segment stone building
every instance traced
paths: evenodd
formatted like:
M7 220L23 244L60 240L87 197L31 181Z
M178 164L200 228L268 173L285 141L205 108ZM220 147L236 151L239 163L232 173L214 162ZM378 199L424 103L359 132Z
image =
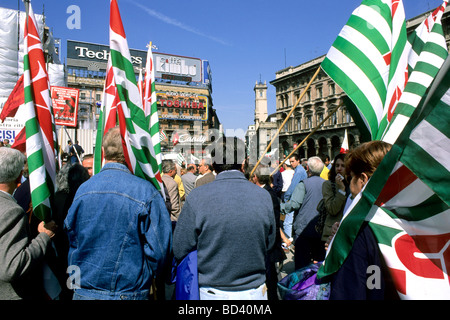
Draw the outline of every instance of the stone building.
M248 148L248 152L250 159L250 163L255 164L259 158L263 155L268 145L277 132L277 121L276 114L268 115L267 92L267 83L260 81L255 83L254 89L255 95L255 111L254 125L249 125L246 135L246 141ZM266 154L270 155L279 153L278 140L273 141L270 149Z

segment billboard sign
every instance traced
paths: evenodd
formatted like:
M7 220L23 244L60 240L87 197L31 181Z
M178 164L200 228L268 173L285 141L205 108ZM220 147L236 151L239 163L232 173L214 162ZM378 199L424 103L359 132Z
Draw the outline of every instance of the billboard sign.
M79 41L67 40L67 52L68 66L71 66L70 61L77 60L77 61L82 60L86 61L88 63L93 63L97 62L107 64L109 57L109 46L100 44L81 42ZM132 62L135 67L141 66L145 66L147 51L138 50L130 49L130 53Z
M155 64L155 78L160 78L166 80L173 80L187 82L202 82L202 60L197 58L193 58L173 55L169 54L153 53L153 57Z
M72 127L77 127L77 118L79 98L79 89L68 88L55 86L51 86L51 93L55 123L57 125Z
M153 57L155 65L155 78L170 81L179 81L188 83L193 82L204 84L210 84L211 78L209 63L198 58L189 57L153 52ZM99 44L83 42L79 41L67 40L67 67L78 67L89 68L93 66L98 66L98 69L105 71L109 56L109 46ZM130 49L131 60L134 67L145 67L147 51L142 50Z
M191 120L196 121L206 121L208 118L208 97L205 95L200 95L195 93L174 91L158 91L156 94L159 108L168 108L168 113L161 112L159 116L162 119Z

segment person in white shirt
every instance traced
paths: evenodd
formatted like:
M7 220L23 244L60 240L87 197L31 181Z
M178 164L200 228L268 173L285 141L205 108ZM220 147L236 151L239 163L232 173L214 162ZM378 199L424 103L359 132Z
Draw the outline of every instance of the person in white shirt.
M285 170L281 173L283 181L282 194L282 199L285 192L286 192L290 185L295 171L293 169L290 163L289 159L283 164L283 169Z

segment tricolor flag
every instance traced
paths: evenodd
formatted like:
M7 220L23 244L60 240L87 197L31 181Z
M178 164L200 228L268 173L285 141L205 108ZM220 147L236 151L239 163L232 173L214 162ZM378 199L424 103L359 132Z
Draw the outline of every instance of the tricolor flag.
M27 4L27 16L25 25L24 40L24 76L23 80L24 90L24 104L26 120L25 124L26 132L26 147L31 195L34 214L41 220L48 222L52 218L50 200L55 191L57 144L49 81L42 46L37 27L31 4Z
M358 8L354 11L346 24L339 34L321 65L322 69L341 87L354 104L347 106L348 110L358 127L363 137L369 140L375 140L379 133L379 128L387 125L387 113L395 109L407 80L407 59L408 53L406 49L407 35L404 8L401 0L364 0Z
M155 82L155 76L154 63L152 51L152 42L149 43L146 62L145 77L144 92L143 107L145 116L147 117L150 123L149 130L152 141L154 154L151 155L155 159L157 166L157 171L155 171L155 176L159 183L161 192L165 192L164 191L161 175L162 170L161 143L161 134L159 124L159 118L157 106L157 102Z
M185 164L186 161L184 157L181 152L179 153L178 154L176 159L176 163L181 167L184 161Z
M384 133L380 130L379 138L384 141L393 144L405 126L413 112L425 94L432 82L448 55L448 51L441 20L443 14L447 5L448 0L445 0L442 5L435 10L431 15L420 24L408 38L408 42L407 47L411 48L408 59L409 77L408 81L397 106L393 113L388 114L388 120L389 124Z
M160 142L161 142L167 139L167 135L165 134L164 130L161 130L160 133Z
M348 137L347 133L347 129L345 129L345 132L343 141L340 149L340 153L347 153L349 150Z
M96 146L94 154L94 174L97 174L101 169L104 163L104 157L101 149L103 137L109 130L117 125L117 110L120 104L120 101L115 84L111 64L111 58L109 58L107 66L106 78L104 83L103 96L100 112L99 120L96 138Z
M338 270L350 251L353 242L364 220L369 221L369 225L376 237L382 254L389 270L400 298L405 299L448 299L450 295L450 280L449 276L450 264L450 170L449 160L450 151L450 60L448 57L441 70L437 76L427 96L423 98L391 150L385 157L361 193L354 199L351 207L344 213L344 217L327 253L325 261L318 274L321 277L332 274Z
M150 124L150 117L145 114L143 106L143 101L136 82L136 78L126 37L119 11L117 0L110 0L110 50L111 68L119 102L117 106L117 119L124 144L124 152L127 164L130 170L136 175L153 183L158 190L161 190L161 185L162 181L160 175L158 162L156 158L152 137L149 132Z

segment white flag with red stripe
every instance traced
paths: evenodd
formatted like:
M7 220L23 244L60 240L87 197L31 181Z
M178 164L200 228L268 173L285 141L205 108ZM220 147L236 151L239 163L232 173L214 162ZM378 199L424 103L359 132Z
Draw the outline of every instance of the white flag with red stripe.
M347 133L347 129L345 129L345 132L343 141L340 149L340 153L347 153L349 150L348 137Z
M411 116L410 120L389 153L385 157L361 193L354 199L351 207L344 213L344 217L327 253L325 261L318 274L319 277L330 275L338 270L351 250L353 241L364 221L368 221L378 243L400 298L405 299L450 299L450 283L448 273L450 269L450 165L448 160L450 155L450 62L448 57L428 95L422 99L421 103Z
M110 0L110 51L111 67L118 98L120 102L117 106L117 119L122 137L125 144L124 149L124 153L127 164L130 170L136 175L151 182L158 190L162 189L162 180L160 176L159 165L156 157L155 150L150 132L150 116L146 116L141 95L136 82L136 78L126 37L119 11L118 5L116 0Z

